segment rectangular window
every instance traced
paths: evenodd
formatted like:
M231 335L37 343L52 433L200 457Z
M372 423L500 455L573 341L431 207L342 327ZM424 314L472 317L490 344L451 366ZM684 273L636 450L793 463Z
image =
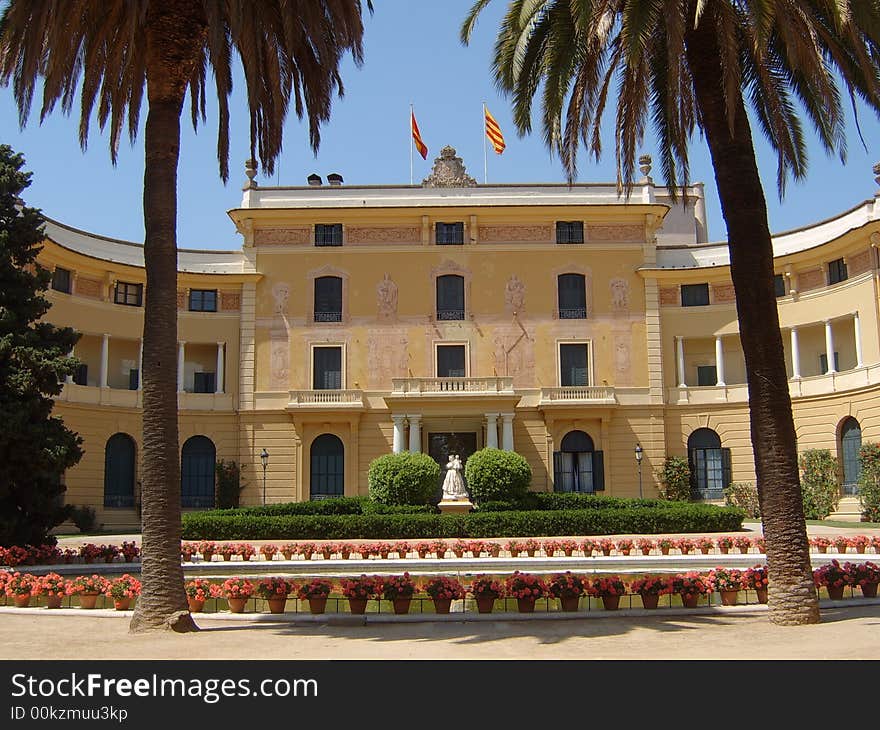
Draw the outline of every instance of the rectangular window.
M715 386L717 383L717 373L716 366L713 365L709 366L697 366L697 386Z
M847 280L848 276L846 263L842 257L828 263L828 283L829 285L838 283Z
M556 221L556 244L581 244L584 242L583 221Z
M194 380L193 393L215 393L215 372L194 372Z
M217 290L202 290L192 289L189 294L189 311L217 312Z
M464 233L463 222L448 223L438 222L435 226L435 239L437 245L460 245L464 243Z
M439 345L437 348L437 377L466 377L466 347L463 345Z
M828 374L828 369L827 354L823 353L819 355L820 367L820 374ZM833 356L834 360L835 371L840 372L839 359L839 353L835 351Z
M578 343L576 344L560 344L559 348L560 368L560 386L589 386L588 371L588 348L586 343Z
M51 283L51 288L56 291L69 294L71 293L71 271L61 267L56 267L53 272Z
M586 319L586 299L585 276L581 274L563 274L558 276L558 311L560 319Z
M342 347L313 347L313 389L317 390L342 388Z
M784 278L783 274L776 274L774 277L774 282L775 296L778 298L786 296L786 290Z
M75 384L84 386L88 385L88 366L85 362L76 367L73 377L73 381Z
M142 301L143 285L139 284L122 282L116 282L115 295L114 299L115 303L131 306L142 306Z
M341 277L328 276L316 278L314 282L314 322L342 322L342 289L343 281Z
M457 275L445 275L437 277L436 288L437 320L445 321L465 320L465 305L464 278Z
M703 306L709 304L709 290L708 283L700 284L685 284L681 285L681 304L683 307L690 306Z
M315 224L315 246L342 246L342 223L336 223L334 224Z

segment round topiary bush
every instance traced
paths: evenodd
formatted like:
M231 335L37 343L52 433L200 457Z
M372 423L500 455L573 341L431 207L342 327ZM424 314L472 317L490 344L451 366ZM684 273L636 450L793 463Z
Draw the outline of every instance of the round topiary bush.
M511 500L521 498L526 495L532 476L531 468L524 457L514 452L490 448L485 448L469 456L465 468L465 474L469 496L475 504L495 500Z
M377 458L370 465L368 475L369 495L374 501L388 505L422 505L428 503L437 490L440 477L440 467L429 455L422 453L403 452L395 454L387 454Z

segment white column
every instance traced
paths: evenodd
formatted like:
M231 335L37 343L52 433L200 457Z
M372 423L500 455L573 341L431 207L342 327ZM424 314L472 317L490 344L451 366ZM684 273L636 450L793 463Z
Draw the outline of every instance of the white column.
M498 448L498 436L497 423L498 413L487 413L485 415L487 423L486 430L486 441L485 446L488 448Z
M793 369L792 379L801 379L799 352L798 331L796 327L792 327L790 331L791 354L792 362L792 371Z
M832 326L831 320L826 320L825 323L826 359L828 368L827 373L830 374L836 373L836 370L834 360L834 344Z
M177 392L184 392L184 377L185 355L185 341L181 341L178 346L177 383Z
M677 354L677 358L679 377L679 388L686 388L685 370L684 347L683 343L684 338L680 336L676 337Z
M862 368L863 366L862 342L860 328L860 319L857 311L853 316L853 320L855 341L856 363L856 368Z
M217 342L217 354L215 378L215 391L218 395L224 393L224 354L225 342Z
M724 360L724 356L722 339L720 336L716 336L715 341L715 352L716 374L716 386L725 386Z
M143 387L143 341L141 338L139 348L138 371L138 381L137 390L141 391Z
M420 415L411 415L408 416L410 428L409 441L409 451L415 453L420 452L421 444L420 419Z
M100 387L104 388L108 387L109 361L109 343L110 335L105 333L102 338L100 375Z
M73 384L73 376L72 374L68 374L65 379L65 383L68 384ZM74 357L74 348L73 348L68 352L68 357Z
M514 451L513 434L513 426L512 422L514 417L514 413L501 413L502 423L502 449L508 451Z
M393 445L392 447L393 453L400 453L404 451L405 431L405 415L392 415L393 427Z

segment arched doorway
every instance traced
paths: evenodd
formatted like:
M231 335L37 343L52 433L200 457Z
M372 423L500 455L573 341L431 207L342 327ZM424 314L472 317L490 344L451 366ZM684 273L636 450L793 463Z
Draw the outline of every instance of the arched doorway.
M215 504L215 486L216 450L212 441L204 436L193 436L185 442L182 449L181 464L181 506L185 508L213 508Z
M720 438L714 430L707 428L699 428L692 432L688 439L688 452L692 489L697 497L703 499L718 500L723 498L723 489L731 483L731 470L730 449L722 448Z
M859 462L859 454L862 443L861 430L859 422L855 418L849 417L842 423L840 432L841 436L840 442L841 446L841 461L843 472L843 484L842 488L843 494L852 495L858 494L858 486L861 470L861 466Z
M310 450L310 500L316 500L344 496L344 445L337 435L329 434L322 434L313 441Z
M123 433L116 433L108 439L105 449L104 490L104 506L112 508L133 508L135 503L135 443L130 435Z
M602 451L595 451L591 437L581 430L569 431L563 438L559 450L554 453L554 492L575 492L588 493L604 490L604 460Z

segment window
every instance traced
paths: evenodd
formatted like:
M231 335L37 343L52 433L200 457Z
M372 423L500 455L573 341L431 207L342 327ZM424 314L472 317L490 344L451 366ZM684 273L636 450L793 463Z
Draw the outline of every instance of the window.
M212 441L204 436L193 436L184 443L181 454L181 506L185 508L213 508L215 504L215 484L216 450Z
M329 434L322 434L313 441L310 450L310 500L317 500L344 496L344 445L337 435Z
M464 229L463 222L447 223L438 222L435 226L435 239L437 245L459 245L464 243Z
M855 418L847 417L841 428L841 461L843 472L843 494L854 495L859 494L858 487L861 474L861 468L859 454L862 444L860 424Z
M135 456L135 445L133 440L129 435L122 433L116 433L108 439L105 449L104 494L104 506L115 508L130 508L134 506Z
M85 362L77 366L73 376L73 381L75 384L84 386L88 385L88 366Z
M217 312L217 290L202 290L192 289L189 294L189 311Z
M314 322L342 322L342 278L333 276L317 277L314 283Z
M313 347L313 389L317 390L342 388L342 348L338 346L326 347Z
M700 284L685 284L681 285L681 306L703 306L709 304L709 290L707 282Z
M342 224L338 223L334 224L315 224L315 246L342 246Z
M694 431L688 439L688 451L692 490L700 497L706 499L719 499L723 497L723 489L731 483L731 468L730 449L721 447L721 439L714 430L707 428L701 428Z
M465 316L464 285L464 277L456 275L445 275L437 277L436 285L437 319L442 321L457 320L464 320Z
M115 303L131 306L142 306L142 300L143 285L123 282L116 282L115 295L114 299Z
M437 377L466 377L466 349L465 345L437 345Z
M565 435L560 446L560 450L554 453L554 492L577 492L588 493L604 490L604 465L603 452L594 450L593 442L589 435L581 431L571 431Z
M777 298L786 296L786 290L784 276L783 274L776 274L774 277L774 283L775 295Z
M847 280L848 276L846 263L842 257L828 263L828 283L829 285L838 283Z
M585 277L580 274L563 274L558 277L558 310L560 319L586 319L586 302Z
M556 221L556 244L580 244L584 242L583 225L583 221Z
M560 344L559 348L560 368L560 383L562 387L573 386L584 386L589 385L588 370L588 350L586 342L575 344Z
M216 389L215 386L215 372L195 372L193 390L194 393L214 393Z
M819 355L820 367L820 374L828 374L828 367L827 354L823 353ZM839 359L839 354L836 350L833 355L834 361L834 367L836 372L840 372Z
M71 293L71 271L61 267L56 267L53 272L51 283L51 289L67 294Z
M697 386L715 386L717 383L717 370L715 365L708 366L702 365L704 366L697 366Z

